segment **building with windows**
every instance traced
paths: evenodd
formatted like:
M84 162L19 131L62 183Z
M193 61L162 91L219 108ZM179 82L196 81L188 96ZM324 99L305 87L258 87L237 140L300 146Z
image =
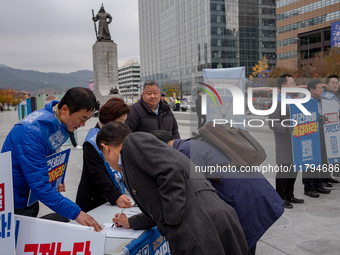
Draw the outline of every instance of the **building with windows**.
M132 100L133 101L139 97L141 93L140 90L140 64L139 64L137 59L131 59L121 67L118 68L119 90L121 95Z
M327 48L330 48L331 36L331 31L330 24L340 20L340 0L279 0L277 3L277 66L295 69L299 66L307 64L308 59L313 57L317 53L327 51Z
M190 94L191 85L198 81L202 81L202 69L246 66L246 78L252 73L252 68L263 56L267 56L269 67L274 67L276 63L276 41L275 0L184 0L180 1L170 0L139 0L139 15L141 71L141 81L152 79L157 80L160 85L170 82L179 81L182 85L183 94Z

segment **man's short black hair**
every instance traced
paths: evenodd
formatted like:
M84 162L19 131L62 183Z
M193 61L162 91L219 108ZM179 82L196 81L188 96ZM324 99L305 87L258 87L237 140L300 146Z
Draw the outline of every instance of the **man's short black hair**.
M102 143L106 145L110 145L115 147L118 146L123 143L125 138L131 133L132 133L129 127L125 124L119 121L113 121L115 122L110 122L104 125L100 130L97 135L96 139L96 143L99 149L102 150Z
M176 140L175 139L168 131L162 130L153 130L155 131L151 131L150 134L154 135L156 137L160 140L166 143L167 143L172 140Z
M277 80L277 85L279 89L281 89L283 84L286 84L288 82L287 77L292 77L292 78L294 77L290 74L284 74L280 76L279 76Z
M165 94L161 94L161 97L165 97Z
M204 90L197 90L197 95L198 95Z
M326 84L328 84L330 81L330 79L335 78L339 81L339 77L337 75L333 74L333 75L328 76L326 80Z
M310 91L312 89L316 89L316 85L321 83L322 82L318 79L311 79L313 80L308 81L307 85L307 89Z
M58 106L59 111L61 109L63 105L67 105L68 108L70 112L70 115L83 109L86 109L86 111L91 111L98 110L98 106L96 98L92 91L90 89L82 87L74 87L70 89L69 89L60 101L60 102Z
M158 82L154 80L147 80L144 82L143 89L144 91L146 87L147 86L157 86L158 88Z

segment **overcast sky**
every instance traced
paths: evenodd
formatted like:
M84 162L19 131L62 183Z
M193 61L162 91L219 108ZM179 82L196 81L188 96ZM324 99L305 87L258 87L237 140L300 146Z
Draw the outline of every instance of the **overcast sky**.
M55 72L68 73L83 69L93 70L92 47L96 40L92 18L92 8L96 16L103 2L106 11L114 18L109 27L111 36L118 48L118 66L122 66L130 58L139 58L138 0L111 0L107 1L97 0L0 0L0 63L15 68L45 72Z

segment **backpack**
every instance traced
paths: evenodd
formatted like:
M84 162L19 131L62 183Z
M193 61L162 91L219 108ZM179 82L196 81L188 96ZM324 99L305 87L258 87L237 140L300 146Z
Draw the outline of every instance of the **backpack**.
M225 124L215 124L215 128L213 122L207 122L203 127L199 128L199 135L189 139L201 139L213 145L224 152L224 153L230 157L231 161L230 165L238 167L245 166L257 166L261 164L267 157L264 149L257 141L254 137L250 135L248 131L233 127L231 127L229 123Z

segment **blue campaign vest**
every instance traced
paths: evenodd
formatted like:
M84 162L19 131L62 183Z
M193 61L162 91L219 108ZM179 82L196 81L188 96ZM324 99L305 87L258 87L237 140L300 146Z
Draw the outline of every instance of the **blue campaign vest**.
M87 142L89 142L96 150L103 160L104 162L104 164L112 180L116 186L120 191L123 194L125 194L126 190L125 184L123 182L123 175L119 172L112 168L110 166L104 159L104 157L102 153L99 149L96 144L96 137L100 129L96 128L91 128L88 133L85 139L84 143Z
M69 137L66 131L66 126L60 122L56 118L52 108L55 104L60 103L57 101L51 101L45 108L35 111L24 118L24 119L15 125L23 125L28 126L37 130L45 137L52 154L57 152L60 148L66 141Z

